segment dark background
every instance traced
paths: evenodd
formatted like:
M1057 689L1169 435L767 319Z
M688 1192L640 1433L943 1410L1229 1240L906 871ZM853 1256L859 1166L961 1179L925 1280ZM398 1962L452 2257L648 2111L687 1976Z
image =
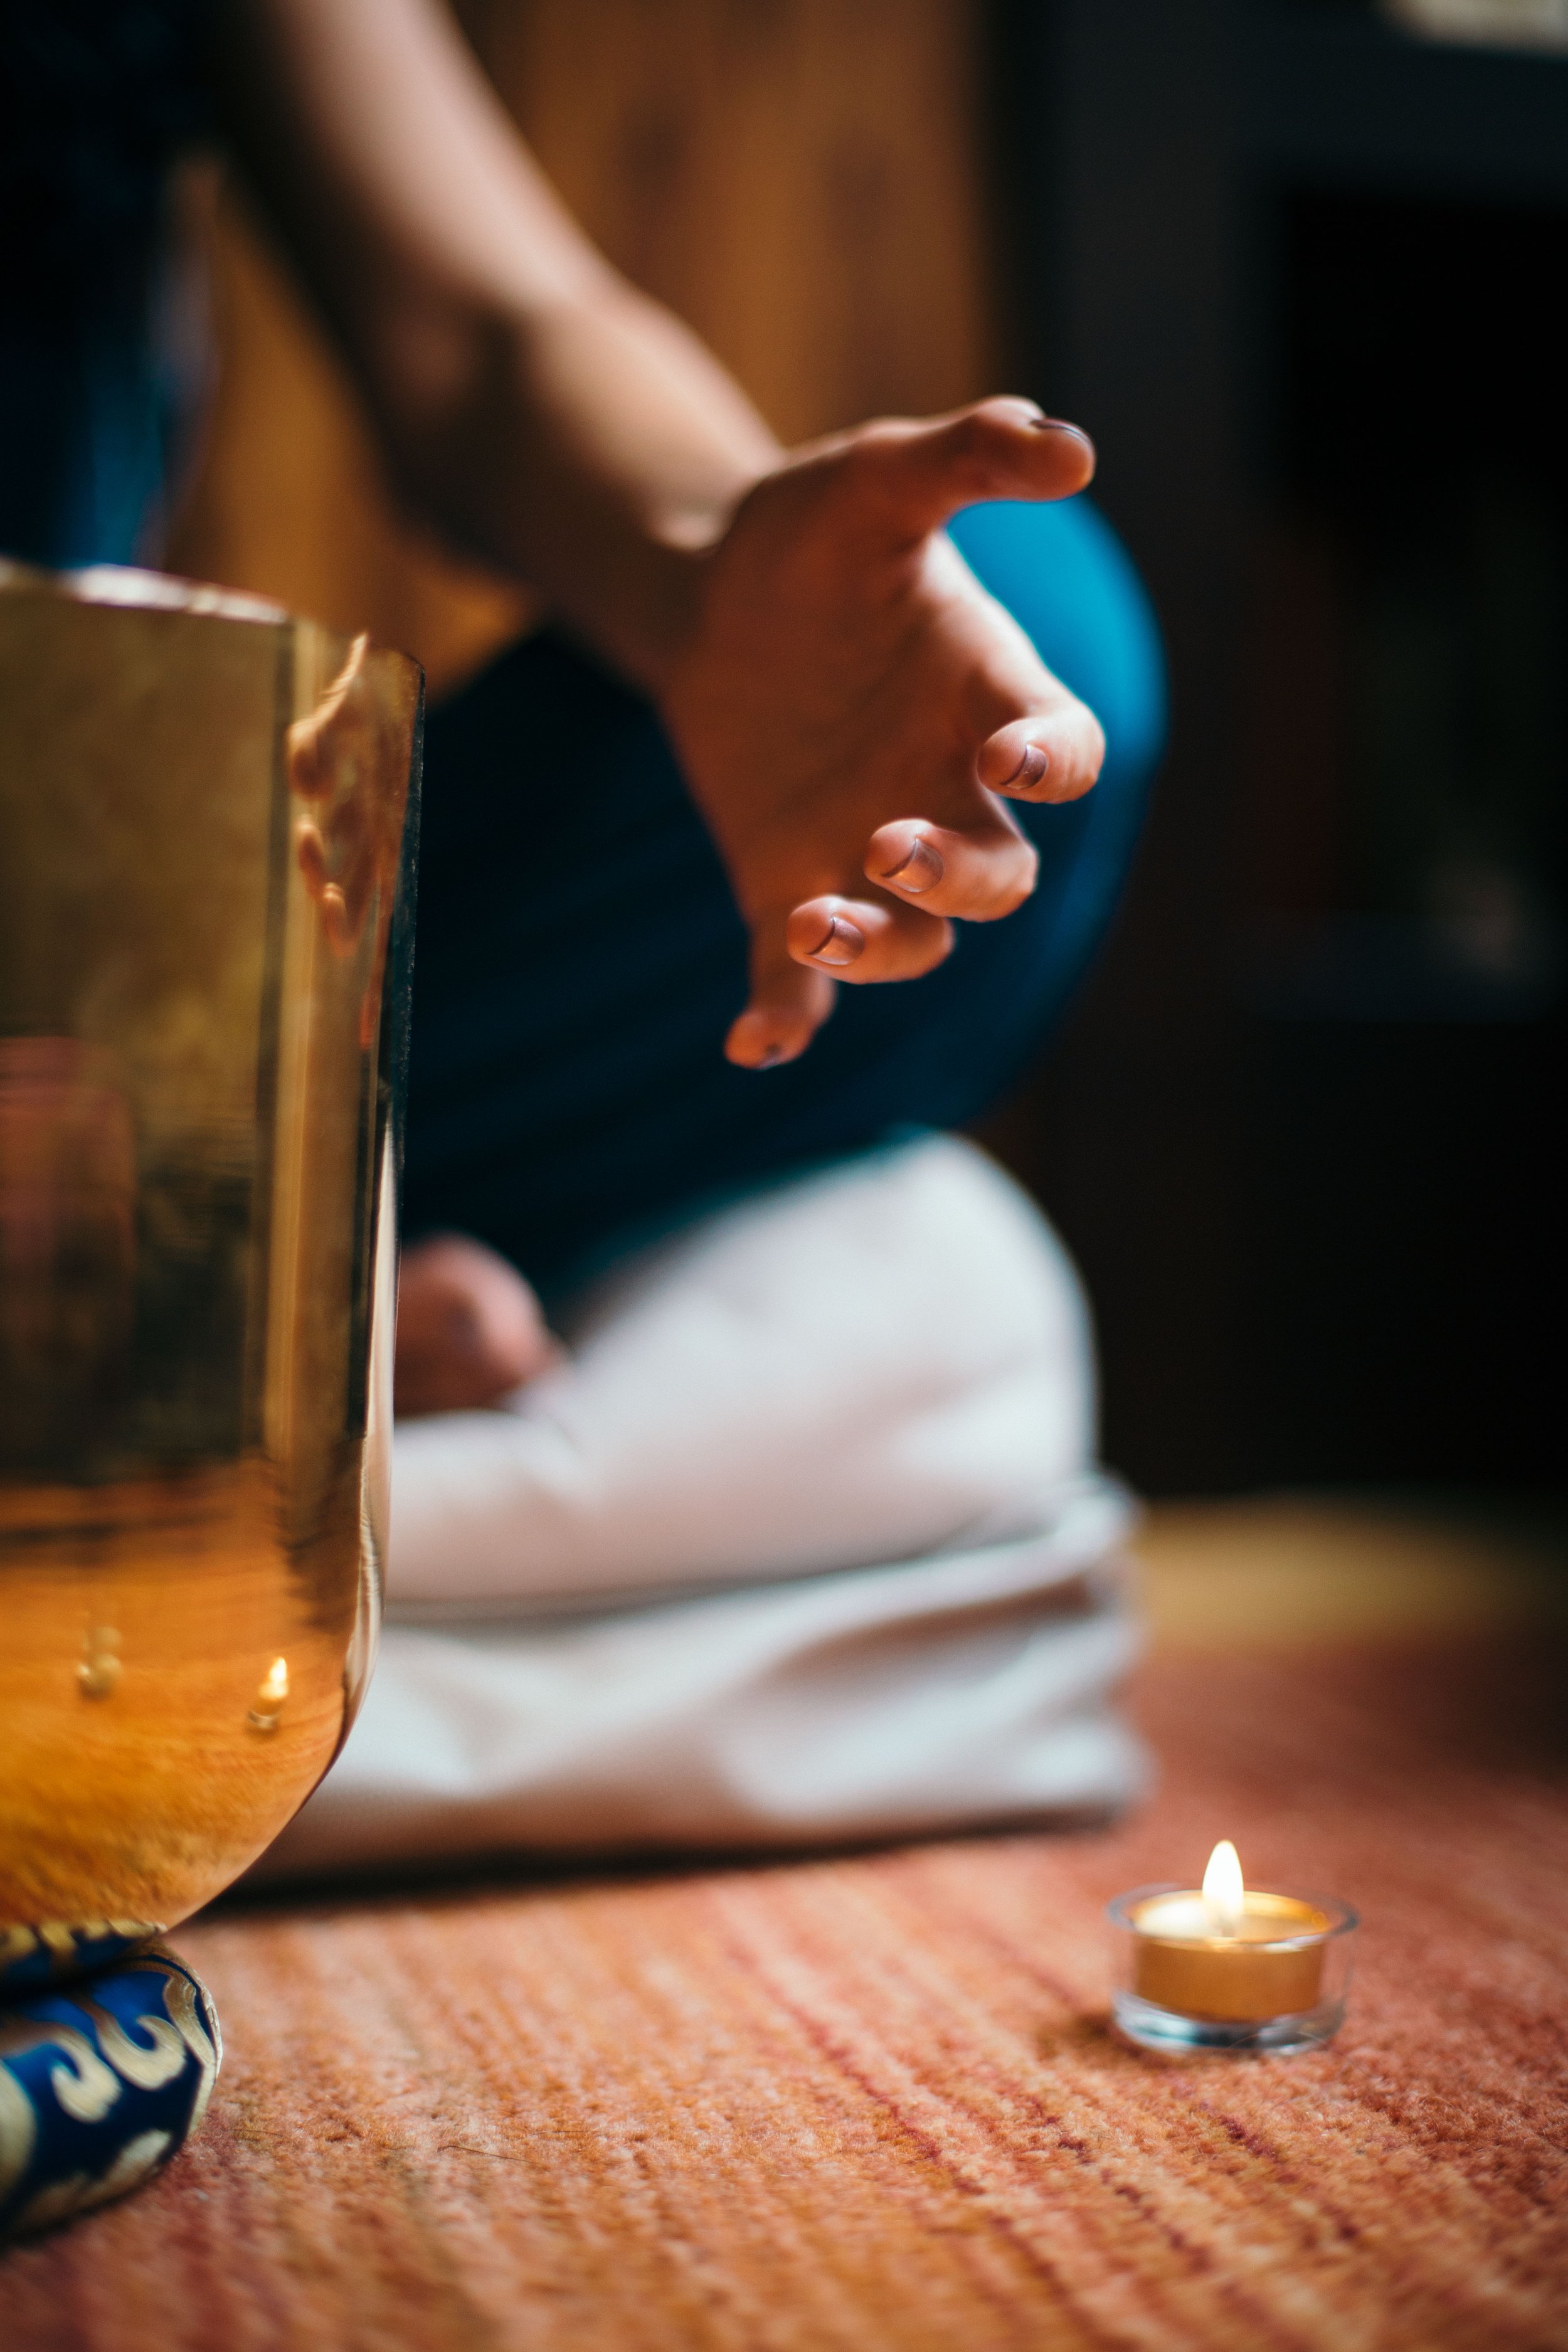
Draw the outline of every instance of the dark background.
M994 105L1006 163L1002 209L1029 382L1094 426L1104 457L1098 495L1131 545L1160 606L1173 664L1172 751L1126 919L1059 1048L994 1127L1080 1256L1101 1323L1109 1454L1154 1493L1324 1480L1545 1489L1562 1481L1563 863L1567 776L1568 452L1561 320L1568 283L1568 59L1427 45L1349 6L1016 1L992 11Z

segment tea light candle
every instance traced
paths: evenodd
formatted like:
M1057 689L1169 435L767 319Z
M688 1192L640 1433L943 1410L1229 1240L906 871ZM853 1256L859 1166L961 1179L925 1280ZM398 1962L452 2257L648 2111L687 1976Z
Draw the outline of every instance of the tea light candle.
M1296 2051L1319 2046L1342 2022L1356 1915L1334 1899L1247 1890L1235 1845L1222 1840L1210 1857L1201 1890L1156 1885L1134 1890L1109 1906L1121 1960L1114 1999L1115 2021L1124 2036L1148 2048Z

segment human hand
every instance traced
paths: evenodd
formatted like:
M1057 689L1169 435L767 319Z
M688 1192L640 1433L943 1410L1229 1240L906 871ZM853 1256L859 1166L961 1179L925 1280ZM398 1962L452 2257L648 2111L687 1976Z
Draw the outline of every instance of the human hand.
M1014 910L1033 889L1037 860L1005 801L1071 801L1095 782L1105 748L1098 720L1042 664L1021 628L976 583L941 528L955 510L987 499L1055 499L1080 490L1094 472L1093 446L1077 428L1046 419L1030 402L1002 397L933 421L877 423L803 448L750 489L704 565L694 625L665 679L660 702L691 788L721 852L752 938L751 996L726 1039L730 1060L756 1069L798 1057L831 1011L837 984L915 978L951 951L953 919L993 920Z
M690 331L611 271L574 225L523 149L446 7L417 0L235 0L217 47L224 126L359 379L393 476L426 519L531 585L612 664L656 696L751 929L752 993L726 1044L731 1060L753 1066L797 1056L831 1009L836 982L915 977L948 952L953 919L993 920L1028 895L1037 861L1005 805L1007 798L1071 799L1093 782L1103 748L1097 722L1041 665L1022 632L978 586L940 527L971 501L1069 496L1093 473L1089 443L1022 400L1000 399L927 422L883 421L783 456L763 422ZM300 859L334 945L354 940L362 878L325 810L300 831ZM355 733L358 688L347 671L296 740L297 787L309 797Z

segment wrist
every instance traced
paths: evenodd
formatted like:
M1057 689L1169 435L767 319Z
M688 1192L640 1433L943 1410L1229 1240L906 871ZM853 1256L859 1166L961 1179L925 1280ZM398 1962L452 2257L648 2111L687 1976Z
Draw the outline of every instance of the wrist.
M640 680L657 698L661 696L700 633L714 567L738 511L752 489L773 468L760 464L737 476L722 495L669 503L650 523L647 541L640 649L637 666Z
M660 697L699 632L714 550L721 541L727 521L688 538L678 525L670 530L655 528L647 542L643 566L644 579L638 599L638 643L631 653L639 682L657 698Z

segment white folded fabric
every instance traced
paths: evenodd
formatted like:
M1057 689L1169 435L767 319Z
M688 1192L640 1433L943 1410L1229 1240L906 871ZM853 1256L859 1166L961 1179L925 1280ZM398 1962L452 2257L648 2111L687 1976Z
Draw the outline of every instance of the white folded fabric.
M594 1288L568 1326L572 1361L497 1411L400 1424L395 1435L388 1622L374 1684L342 1758L263 1865L273 1874L484 1850L780 1845L854 1839L1024 1815L1102 1811L1125 1803L1143 1780L1142 1753L1109 1701L1137 1645L1125 1551L1129 1499L1093 1463L1093 1363L1081 1292L1061 1245L1019 1190L972 1145L930 1137L748 1198L645 1252Z
M395 1450L388 1598L394 1614L562 1603L880 1563L1028 1531L1048 1512L1058 1486L1090 1466L1096 1415L1092 1351L1080 1286L1061 1245L1026 1196L978 1149L953 1137L930 1136L749 1197L642 1253L595 1286L566 1324L572 1362L518 1394L512 1408L400 1423Z

